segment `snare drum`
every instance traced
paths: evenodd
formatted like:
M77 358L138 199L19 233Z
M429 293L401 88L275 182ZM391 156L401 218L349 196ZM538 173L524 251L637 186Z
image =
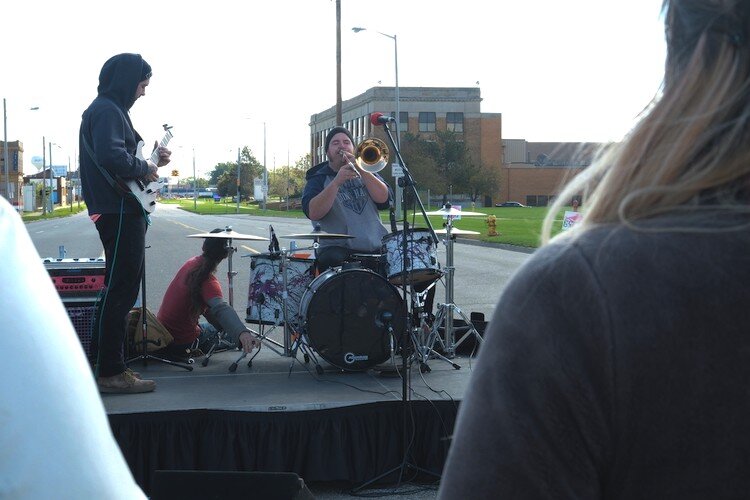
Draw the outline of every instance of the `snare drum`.
M395 345L404 329L405 317L405 307L397 289L381 276L369 270L333 268L321 274L311 282L300 301L300 317L304 322L306 335L311 346L322 358L342 370L353 371L365 370L387 360L390 356L391 342ZM389 334L389 329L393 330L394 340Z
M436 281L441 275L439 264L437 260L437 253L435 244L428 229L409 229L407 235L407 255L404 259L403 244L404 231L400 230L386 235L382 238L382 251L385 256L385 274L391 283L399 285L404 284L404 260L406 273L412 284Z
M261 324L280 324L286 320L293 322L297 318L300 301L308 285L312 282L314 275L315 260L308 258L290 257L286 258L287 278L287 313L285 319L284 312L284 279L281 269L281 255L260 254L251 256L251 270L246 321Z

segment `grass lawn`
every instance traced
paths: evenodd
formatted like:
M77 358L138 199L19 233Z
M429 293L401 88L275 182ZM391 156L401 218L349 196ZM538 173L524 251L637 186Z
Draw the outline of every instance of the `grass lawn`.
M41 210L34 212L24 212L21 219L25 222L33 221L42 219L46 219L64 217L78 213L78 212L86 210L86 205L82 202L80 203L76 202L69 206L56 206L52 212L43 216Z
M487 216L466 216L458 220L454 220L453 226L465 230L479 231L481 235L461 237L496 243L501 243L534 248L539 246L539 237L543 220L547 211L547 207L509 208L490 207L492 208L477 208L471 211L496 216L496 229L498 236L488 236ZM163 203L178 204L182 209L201 214L237 214L237 204L229 202L216 203L212 200L197 200L197 210L195 210L193 200L162 200ZM284 210L285 205L270 201L265 211L257 204L240 203L239 213L250 215L261 215L265 217L281 217L306 218L301 209ZM417 218L411 211L409 221L417 228L426 226L420 214ZM439 216L430 216L430 222L436 230L442 228L445 221ZM563 215L561 211L553 225L555 234L561 230ZM381 212L381 219L389 227L387 212ZM426 211L437 210L434 206ZM276 207L283 208L277 211Z

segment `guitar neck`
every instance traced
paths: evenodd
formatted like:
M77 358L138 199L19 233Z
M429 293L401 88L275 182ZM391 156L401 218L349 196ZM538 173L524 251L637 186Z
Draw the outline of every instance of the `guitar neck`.
M170 141L173 135L172 136L171 130L167 130L164 136L160 142L159 147L166 147ZM151 157L151 161L158 165L159 157L159 152L158 146L152 153Z

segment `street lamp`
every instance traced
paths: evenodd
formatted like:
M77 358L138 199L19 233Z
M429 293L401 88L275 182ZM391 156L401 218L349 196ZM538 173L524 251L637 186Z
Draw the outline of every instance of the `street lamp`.
M237 181L236 179L237 202L236 213L239 214L240 208L240 199L241 181L240 183L241 170L240 163L241 159L240 155L241 151L241 147L238 147L237 154Z
M377 31L377 33L388 38L393 40L394 44L395 79L395 97L396 141L397 149L400 149L400 106L398 74L398 56L397 35L391 35ZM396 178L395 191L396 196L395 205L396 214L400 217L401 207L402 189ZM358 33L367 29L362 27L353 27L352 30L354 33Z

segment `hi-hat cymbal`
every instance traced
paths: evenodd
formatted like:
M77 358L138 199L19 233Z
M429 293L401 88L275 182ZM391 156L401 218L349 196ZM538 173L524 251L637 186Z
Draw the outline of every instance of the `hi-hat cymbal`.
M355 237L350 235L344 234L328 233L321 231L314 231L310 233L305 233L285 235L281 235L278 237L284 238L307 239L336 239L353 238Z
M452 207L447 209L443 208L436 211L426 212L426 215L453 216L451 217L460 216L486 216L486 214L482 213L466 211L462 210L458 210Z
M186 236L189 238L214 238L233 239L242 240L265 241L269 241L269 239L264 237L257 236L239 233L232 230L226 231L227 230L219 232L213 233L202 233L190 235Z
M478 235L482 233L470 230L463 230L458 228L452 227L451 230L451 235ZM442 229L435 230L435 234L447 234L447 230L444 228Z

